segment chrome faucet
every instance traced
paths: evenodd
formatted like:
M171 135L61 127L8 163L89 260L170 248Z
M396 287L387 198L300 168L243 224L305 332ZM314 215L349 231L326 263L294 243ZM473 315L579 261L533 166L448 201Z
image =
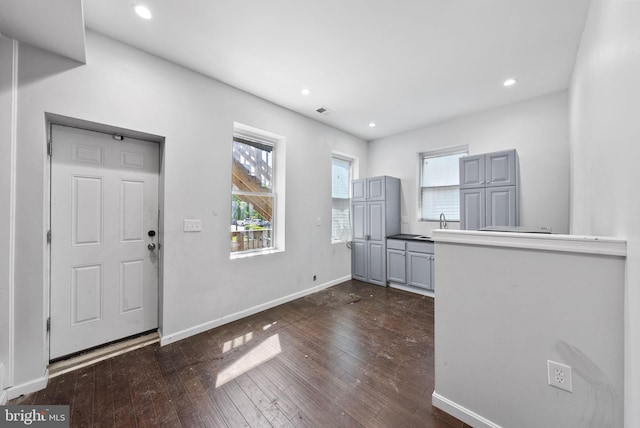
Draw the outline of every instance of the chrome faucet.
M444 213L441 213L440 216L439 220L440 224L440 229L447 229L447 223L446 218Z

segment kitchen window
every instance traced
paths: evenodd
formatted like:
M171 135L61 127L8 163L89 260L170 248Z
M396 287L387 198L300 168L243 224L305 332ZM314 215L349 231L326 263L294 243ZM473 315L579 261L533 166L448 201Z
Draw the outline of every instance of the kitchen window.
M332 160L332 233L331 242L345 242L350 240L351 233L350 212L350 187L352 171L352 160L341 156L333 155Z
M468 148L465 146L422 153L420 155L420 211L419 216L422 221L438 221L441 213L445 214L447 221L460 221L459 194L459 159L468 154Z
M275 216L276 196L274 184L274 157L276 148L274 142L258 136L240 132L234 132L233 139L231 206L231 228L230 237L231 253L264 251L275 249Z

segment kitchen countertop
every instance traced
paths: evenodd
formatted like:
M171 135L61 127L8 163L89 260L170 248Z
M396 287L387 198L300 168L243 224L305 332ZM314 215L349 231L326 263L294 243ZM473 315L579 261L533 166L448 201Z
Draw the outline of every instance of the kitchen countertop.
M413 234L397 234L395 235L387 236L387 239L393 239L410 241L414 241L433 242L432 238L428 236Z

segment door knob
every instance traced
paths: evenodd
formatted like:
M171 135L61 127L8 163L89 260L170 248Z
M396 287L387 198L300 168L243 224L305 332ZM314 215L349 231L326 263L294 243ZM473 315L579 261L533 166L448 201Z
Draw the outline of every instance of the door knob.
M156 246L156 244L152 242L153 243L149 243L147 247L150 250L155 250Z

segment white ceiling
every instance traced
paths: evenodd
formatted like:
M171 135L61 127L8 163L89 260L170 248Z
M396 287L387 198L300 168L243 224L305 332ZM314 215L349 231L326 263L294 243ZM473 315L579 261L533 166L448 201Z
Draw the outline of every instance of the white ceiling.
M154 19L145 22L134 14L132 5L136 0L84 0L84 17L87 28L172 61L367 140L383 137L471 113L567 88L589 6L590 0L303 0L139 0L151 9ZM518 84L510 88L503 87L502 82L509 77L516 77ZM334 114L323 116L314 111L322 106L332 109ZM7 2L30 3L23 0L0 0L0 6ZM304 86L312 91L305 97L300 92ZM378 125L374 129L367 126L372 120ZM71 4L81 0L63 0Z

